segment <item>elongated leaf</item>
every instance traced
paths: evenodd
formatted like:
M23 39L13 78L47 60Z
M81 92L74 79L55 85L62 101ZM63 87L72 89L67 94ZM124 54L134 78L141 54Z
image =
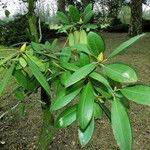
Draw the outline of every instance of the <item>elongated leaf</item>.
M51 93L51 90L49 85L46 79L39 69L37 65L29 58L27 58L27 62L33 74L43 88L44 88L48 95L52 94Z
M90 11L85 15L83 20L85 24L89 22L91 19L93 15L93 11Z
M84 10L83 15L84 16L90 11L92 10L93 6L91 3L89 4L88 4Z
M73 100L78 94L80 92L81 88L79 89L78 89L74 91L71 93L69 93L69 94L62 97L60 97L54 101L54 102L51 106L51 111L54 111L59 109L65 106Z
M112 52L109 57L110 58L115 56L130 46L134 43L139 39L145 35L146 34L140 34L142 35L138 35L134 37L123 43Z
M73 21L76 22L80 21L80 14L77 8L72 5L69 5L69 13Z
M98 28L98 26L94 24L87 24L83 25L83 28L87 29L88 28L93 29L94 30Z
M63 73L60 77L60 81L62 85L65 85L66 80L71 76L71 75L70 71L67 71Z
M69 46L74 46L75 44L74 34L72 33L70 33L69 36Z
M90 140L91 139L94 132L94 117L93 117L90 122L88 126L85 131L83 131L80 129L78 129L78 134L81 146L85 146Z
M111 117L113 132L116 139L121 150L131 150L132 148L132 135L129 119L126 111L124 107L120 101L121 100L117 98L117 99L114 100L112 104L111 113Z
M79 44L75 45L75 47L79 53L82 52L83 52L89 55L92 55L88 48L86 44Z
M1 81L0 82L0 96L1 96L4 89L6 85L14 70L14 67L16 66L12 65L11 66L11 67L5 71L5 72Z
M76 119L76 113L77 105L75 105L70 107L69 107L64 111L60 114L56 120L55 125L57 128L64 128L68 126L73 123Z
M132 87L127 87L120 90L124 96L128 99L140 104L146 105L150 106L150 87L148 86L141 85L137 85Z
M105 45L103 39L97 34L93 32L90 32L88 35L88 45L92 54L96 56L98 56L102 51L103 53L105 49Z
M95 119L101 119L103 114L103 110L102 109L99 105L98 103L94 103L94 115Z
M18 52L14 53L8 56L1 60L0 61L0 67L8 61L10 60L18 54Z
M90 77L104 84L105 86L110 87L110 85L106 78L104 78L101 74L94 72L93 71L90 75Z
M25 66L26 68L27 63L23 57L20 57L19 60L20 65L24 68Z
M73 63L69 63L63 62L62 64L62 68L63 67L68 70L72 71L76 71L80 68L77 66Z
M83 90L81 94L78 106L78 110L77 115L79 121L80 127L83 130L85 130L92 117L94 109L94 91L92 86L90 82L83 88Z
M70 22L67 16L62 12L57 11L57 18L63 23L68 24L66 25L70 24Z
M23 101L25 98L25 96L23 88L21 87L22 88L17 88L14 92L15 97L20 101Z
M75 31L74 34L74 44L78 44L80 39L80 32L79 31Z
M65 84L65 87L68 87L79 81L87 76L90 72L94 70L97 65L97 63L92 63L90 64L89 64L85 66L82 67L72 74L68 79Z
M62 62L68 62L70 60L71 56L71 48L70 47L67 47L63 48L61 52L62 54L66 54L66 56L61 56L60 59Z
M85 30L81 30L80 33L80 44L87 44L87 32L86 34Z
M129 83L136 82L137 80L137 76L135 70L130 67L127 65L116 63L112 64L110 64L103 67L103 70L106 75L113 80L118 82L125 83Z

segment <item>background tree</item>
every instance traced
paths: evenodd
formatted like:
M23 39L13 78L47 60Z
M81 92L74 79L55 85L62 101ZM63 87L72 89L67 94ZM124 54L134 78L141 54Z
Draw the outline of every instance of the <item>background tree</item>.
M131 21L129 30L129 34L130 36L134 36L142 33L142 0L132 0L131 3Z

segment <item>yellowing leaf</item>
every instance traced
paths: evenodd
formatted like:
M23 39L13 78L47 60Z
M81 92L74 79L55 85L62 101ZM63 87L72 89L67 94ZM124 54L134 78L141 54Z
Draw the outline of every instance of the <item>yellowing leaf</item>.
M97 58L98 62L102 62L104 59L104 55L102 51L98 56Z
M21 52L25 52L26 48L26 43L25 43L21 46L20 51Z

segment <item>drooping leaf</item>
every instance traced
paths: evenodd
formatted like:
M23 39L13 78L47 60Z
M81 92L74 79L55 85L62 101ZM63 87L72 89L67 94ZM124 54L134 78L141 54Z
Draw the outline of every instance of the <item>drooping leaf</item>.
M103 67L103 70L106 75L113 80L121 83L129 83L136 82L137 80L137 76L135 70L128 66L128 65L117 63L113 63L115 64L110 64Z
M62 97L60 97L53 102L55 103L52 103L51 107L51 111L55 111L65 106L69 103L77 96L81 89L81 88L74 91L73 92L68 94L69 95L65 95Z
M62 64L62 68L63 67L68 70L72 71L76 71L80 68L77 66L73 63L69 63L63 62Z
M89 22L91 19L93 15L93 11L91 11L87 12L88 13L84 16L83 20L85 24Z
M33 74L43 88L44 88L48 95L52 94L51 93L51 90L49 85L46 79L39 69L37 65L29 58L27 58L27 62Z
M92 71L96 68L97 64L98 63L92 62L94 63L91 63L87 65L82 67L73 73L68 79L65 84L65 87L68 87L79 81L84 78Z
M9 17L10 13L10 11L9 10L5 10L5 16L8 17Z
M8 81L12 74L14 70L15 65L14 64L10 66L5 72L1 81L0 82L0 96L1 96L3 91L6 86Z
M110 58L115 56L130 46L134 43L139 39L145 35L146 34L140 34L142 35L138 35L134 37L123 43L112 52L109 57Z
M94 115L95 119L101 119L103 114L103 110L102 109L99 105L98 103L94 103Z
M73 123L76 119L76 115L77 105L75 105L70 107L69 107L64 111L60 114L56 120L55 125L57 128L64 128L68 126Z
M129 120L127 113L124 107L120 101L121 101L121 100L117 98L113 101L111 111L111 118L113 131L115 138L116 139L121 150L131 150L132 148L132 133Z
M80 40L80 32L78 31L74 31L74 44L78 44Z
M79 127L78 132L79 139L81 146L85 146L90 140L91 139L94 132L94 117L93 117L90 122L88 126L85 131L82 131Z
M92 117L94 109L94 91L92 86L90 82L83 88L78 105L78 110L77 115L79 122L80 128L83 130L85 130Z
M90 49L90 51L93 55L97 57L102 51L103 53L105 49L105 45L103 39L97 34L93 32L90 32L88 35L88 39L87 37L88 41L88 45Z
M70 22L68 18L63 12L57 11L57 18L63 23L68 24L66 25L70 24Z
M71 5L69 5L69 14L74 22L76 22L80 21L80 14L78 10L75 6Z
M65 85L66 80L71 76L71 75L70 71L65 71L60 77L60 81L62 85Z
M75 47L79 53L82 52L88 54L88 55L92 55L88 48L86 44L79 44L75 45Z
M127 87L120 90L124 96L128 99L140 104L146 105L150 106L150 88L149 86L139 85L135 85L137 86Z

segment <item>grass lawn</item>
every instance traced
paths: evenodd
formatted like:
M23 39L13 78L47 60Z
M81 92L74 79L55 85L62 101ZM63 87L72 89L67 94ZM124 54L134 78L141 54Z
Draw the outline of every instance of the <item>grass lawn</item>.
M27 108L27 112L25 117L20 118L19 113L19 108L5 116L0 123L0 141L4 141L6 143L3 145L0 144L0 148L4 149L9 149L13 150L18 149L24 150L31 149L35 149L35 146L38 139L39 130L41 126L41 114L40 103L37 101L40 100L39 93L37 93L27 98L25 104ZM148 33L145 37L135 44L129 48L124 52L111 60L111 62L122 62L133 66L138 72L139 79L138 82L143 84L150 85L150 34ZM131 102L131 107L129 112L129 116L130 116L133 129L133 140L134 138L133 146L133 150L150 150L150 140L149 142L150 134L150 107L135 104L135 103ZM111 128L110 123L105 116L102 120L98 120L95 124L95 133L90 143L84 148L82 150L119 150L115 140L114 139ZM81 150L79 143L77 137L76 124L66 129L58 130L58 131L54 138L54 142L50 146L49 150ZM106 43L107 51L106 56L110 52L117 46L124 41L128 39L127 33L100 33L104 38ZM13 90L11 86L8 86L4 96L0 100L0 109L1 113L5 112L8 108L16 102L14 96L8 94ZM0 56L2 54L0 50ZM8 53L5 53L6 56Z

